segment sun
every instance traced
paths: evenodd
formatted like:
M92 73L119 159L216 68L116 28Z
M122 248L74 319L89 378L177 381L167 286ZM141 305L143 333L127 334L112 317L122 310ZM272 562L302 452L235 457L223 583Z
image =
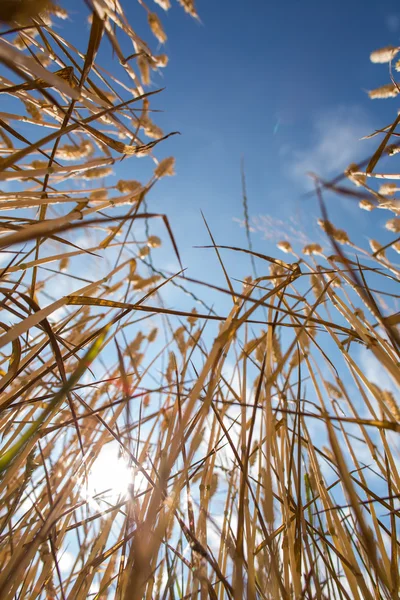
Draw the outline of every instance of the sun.
M89 471L87 476L82 483L82 494L89 503L97 507L105 502L109 505L110 503L114 504L125 499L128 493L129 489L133 489L136 494L139 491L144 491L148 485L143 473L137 471L135 467L130 465L129 462L125 456L121 456L119 444L116 442L111 442L102 448L99 454L93 463Z

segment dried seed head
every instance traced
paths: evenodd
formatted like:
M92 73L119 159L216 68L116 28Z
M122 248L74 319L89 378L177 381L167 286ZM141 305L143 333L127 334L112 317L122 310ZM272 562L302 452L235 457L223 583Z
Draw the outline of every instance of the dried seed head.
M305 246L304 247L302 251L305 255L320 254L322 254L323 249L322 248L319 244L315 243L312 243Z
M138 192L142 190L142 184L139 182L135 180L119 180L115 187L119 192L124 193L129 193Z
M173 376L177 366L176 359L175 355L173 351L169 351L169 359L167 368L165 373L167 381L171 384L173 380Z
M148 336L147 337L149 343L150 343L154 342L157 336L158 332L158 328L156 327L154 327L150 332Z
M256 461L259 449L259 445L258 441L254 441L252 447L249 458L250 466L254 466L255 462Z
M58 158L66 160L77 160L82 158L91 156L94 152L94 148L89 140L84 140L78 145L66 144L58 149L57 154Z
M282 276L286 275L286 272L284 266L280 264L279 265L277 260L277 263L271 264L269 267L270 274L273 278L272 280L274 284L280 283L282 280Z
M48 166L48 162L43 160L33 160L30 166L34 169L40 169L47 168Z
M392 145L387 146L385 150L388 155L391 156L400 152L400 146L399 146L395 144L390 144Z
M293 253L293 251L291 245L288 241L281 241L277 243L277 248L286 253Z
M393 98L397 96L399 92L398 87L391 83L369 91L368 94L371 99L380 99Z
M345 174L349 180L353 182L357 187L365 185L366 181L366 176L364 173L360 173L360 170L358 165L354 163L353 163L349 165L349 167L345 170Z
M154 236L148 236L147 245L151 248L156 248L161 246L161 239L157 236L152 235Z
M308 354L310 345L310 340L306 332L303 330L300 335L298 341L298 347L297 345L291 357L290 366L293 368L297 366Z
M59 268L61 272L63 272L67 270L69 265L69 258L67 257L63 257L60 261Z
M342 399L343 395L340 389L330 382L325 380L325 384L328 392L334 399Z
M321 279L318 275L314 274L312 274L310 279L312 287L313 292L315 297L318 298L320 297L323 291L323 286L321 280Z
M152 139L157 139L161 138L164 134L161 128L159 127L155 124L147 117L143 118L142 116L141 122L141 126L147 136L148 137Z
M391 246L396 252L400 254L400 241L398 242L397 242Z
M137 58L137 63L140 73L143 85L150 85L150 64L148 58L143 54L142 54Z
M166 11L171 7L170 0L154 0L154 2L160 6L160 7Z
M148 22L152 32L157 39L161 44L166 43L167 37L163 29L161 22L159 18L155 13L149 12L148 15Z
M106 177L113 174L113 171L111 167L100 166L102 167L97 167L91 168L85 171L81 176L82 179L89 180L93 179Z
M372 211L375 207L375 204L371 201L367 199L364 199L359 202L359 207L364 210L368 211Z
M385 258L385 251L380 249L383 247L382 246L379 242L373 239L372 238L369 242L371 249L373 253L376 253L377 257L381 257Z
M197 315L198 313L199 312L195 309L197 308L193 308L191 312L192 312L192 316L188 316L187 319L188 323L192 326L194 326L198 319Z
M137 290L142 290L152 286L158 282L161 278L161 277L157 275L154 275L146 279L142 278L141 278L137 281L134 284L134 289Z
M388 391L389 390L384 390L382 393L385 404L387 405L397 422L400 422L400 409L392 392Z
M131 354L135 355L138 353L145 338L144 334L140 331L139 331L136 336L129 345L128 349Z
M396 192L398 188L396 183L385 183L380 186L379 190L379 194L388 196L392 196Z
M24 103L27 113L35 120L39 122L42 122L42 114L41 112L36 105L31 102L27 101L24 102Z
M148 246L144 246L140 248L138 253L139 257L139 258L143 258L149 255L150 251L150 249Z
M168 56L165 54L161 54L153 57L155 66L159 68L164 68L167 66L168 62Z
M182 326L175 331L173 336L180 352L182 354L184 354L187 346L184 335L185 333L185 328Z
M396 217L398 218L389 219L391 220L387 221L385 225L386 229L395 233L400 233L400 218Z
M136 259L131 259L129 262L129 270L130 268L129 277L128 275L129 280L133 280L131 279L133 278L137 267L137 263Z
M56 4L51 3L51 4L48 10L56 17L62 20L66 20L68 17L68 12L63 8Z
M194 0L178 0L179 4L183 7L186 13L195 18L198 18L197 11L196 13Z
M170 157L163 159L157 166L154 172L155 177L160 178L164 177L165 176L173 176L175 173L174 169L175 163L175 158L173 157Z
M350 240L347 234L344 230L338 229L335 228L330 221L326 220L318 219L318 223L323 230L340 244L351 244Z
M272 336L272 349L273 359L275 363L280 364L282 360L282 354L280 342L278 337L275 331L274 332Z
M330 460L333 464L336 464L336 459L334 454L331 449L325 446L323 446L322 449L324 453Z
M253 288L252 282L253 280L251 276L248 276L244 278L243 283L243 294L247 294L251 292Z
M361 320L365 321L365 315L362 309L360 308L356 308L354 311L354 316L355 316Z
M107 189L100 189L102 190L98 190L91 192L90 197L90 199L95 200L106 200L108 197L108 193Z
M396 56L399 51L399 47L388 46L374 51L370 55L370 59L372 63L386 63L391 61Z

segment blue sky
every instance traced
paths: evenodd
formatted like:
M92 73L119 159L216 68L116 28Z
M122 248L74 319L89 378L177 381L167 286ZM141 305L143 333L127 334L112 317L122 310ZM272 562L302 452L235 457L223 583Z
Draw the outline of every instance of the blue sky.
M357 140L377 127L388 124L396 110L395 100L371 101L365 91L389 82L386 66L370 64L369 55L374 48L400 43L400 9L395 1L369 2L349 2L292 1L280 2L219 0L214 2L200 0L197 4L201 23L193 21L175 3L166 15L153 2L154 10L160 13L168 39L165 49L170 59L168 67L153 83L167 88L152 104L164 111L156 120L166 131L179 130L182 135L171 139L158 149L158 155L175 154L177 162L177 177L164 182L151 193L152 209L167 212L187 265L192 265L199 276L205 274L204 250L191 250L194 244L209 243L200 213L202 209L219 243L241 245L245 243L244 232L233 219L242 217L240 159L244 156L246 170L250 215L268 215L284 221L289 218L313 237L321 235L314 224L319 211L315 201L301 199L309 184L303 173L312 167L325 176L335 175L352 161L367 156L373 147ZM368 235L384 235L383 224L390 215L383 210L365 214L349 200L336 199L329 204L329 213L338 226L345 226L364 245ZM271 253L274 247L258 232L253 241L258 250ZM130 12L135 26L141 27L138 7L133 2ZM147 24L143 23L143 36L148 39Z
M170 60L167 68L154 75L150 89L166 88L151 104L162 112L153 119L167 132L178 130L182 134L166 141L155 151L156 157L175 155L177 176L161 181L149 195L149 209L168 214L186 266L199 278L210 274L209 251L193 249L195 245L210 243L201 215L203 211L218 243L241 246L246 244L244 231L235 220L243 217L240 174L240 160L243 155L245 161L250 215L259 218L260 228L253 237L254 248L261 252L281 254L275 247L281 233L289 235L286 222L290 218L293 231L303 231L313 241L325 240L315 223L320 211L314 199L304 199L303 194L311 186L304 172L314 170L327 177L336 175L352 162L368 155L377 144L358 141L360 137L390 122L396 110L396 100L371 101L365 92L389 81L387 66L371 64L368 57L372 50L389 44L400 45L400 10L396 1L334 2L306 1L266 2L262 0L235 1L221 0L215 1L197 0L200 22L191 19L173 0L171 10L166 13L152 0L147 5L160 16L168 38L164 49L149 32L145 11L135 2L126 3L128 20L156 52L166 52ZM384 210L365 214L350 200L336 197L328 203L329 214L337 226L346 228L359 245L366 245L368 236L385 240L384 222L392 216ZM81 0L73 0L67 4L76 29L74 43L84 52L88 34L87 10ZM115 169L117 177L145 180L152 167L150 161L126 159ZM116 62L111 63L108 42L103 40L99 60L115 73ZM247 259L236 254L233 265L247 263ZM129 55L133 50L121 39L123 50ZM69 25L57 20L56 27L62 30Z
M163 20L169 38L166 47L171 62L163 74L166 88L158 103L166 111L159 119L165 130L178 129L183 135L166 142L164 150L176 156L178 177L167 182L165 193L154 192L156 203L167 210L182 233L180 243L186 246L188 229L197 237L204 238L199 210L203 210L218 238L226 243L244 242L243 232L239 232L231 217L241 217L240 157L244 155L251 215L270 214L275 217L296 216L305 227L309 226L310 215L318 212L315 202L302 200L301 195L308 184L301 172L312 165L329 175L335 174L352 161L369 153L368 147L356 139L389 121L396 110L395 101L371 101L364 92L389 81L386 67L370 64L369 55L374 48L400 42L400 11L396 2L277 2L220 0L216 2L197 2L202 24L193 22L175 6ZM354 208L345 209L344 202L335 201L342 209L332 213L348 221L349 214L357 217L357 227L368 230L371 219L383 221L390 215L365 214Z

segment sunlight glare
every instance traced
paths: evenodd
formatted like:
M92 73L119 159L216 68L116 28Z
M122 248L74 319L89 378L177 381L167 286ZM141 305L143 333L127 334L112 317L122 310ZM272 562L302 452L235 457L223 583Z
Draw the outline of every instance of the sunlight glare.
M140 490L146 488L146 480L142 473L138 473L135 468L130 466L126 457L120 455L118 443L106 445L100 452L93 464L87 478L83 483L84 496L90 503L98 505L99 500L102 498L107 500L107 502L115 502L125 499L130 486L133 486L136 493Z

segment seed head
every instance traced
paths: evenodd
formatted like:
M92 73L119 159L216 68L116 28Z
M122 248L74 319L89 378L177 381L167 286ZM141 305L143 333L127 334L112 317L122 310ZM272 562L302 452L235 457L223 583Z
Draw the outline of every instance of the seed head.
M90 197L90 199L95 200L106 200L108 197L108 191L105 189L102 189L98 190L91 192Z
M398 87L391 83L369 91L368 94L371 99L380 99L393 98L397 96L399 92Z
M350 240L346 232L340 229L336 229L330 222L331 221L319 219L318 223L323 230L340 244L351 244Z
M375 207L374 203L372 201L365 199L364 199L359 202L359 207L364 210L368 211L372 211Z
M385 227L386 229L395 233L400 233L400 218L396 217L391 219L386 222Z
M357 186L361 186L365 185L366 181L366 175L362 173L359 172L359 167L357 164L353 163L349 165L349 166L345 171L345 175Z
M188 323L192 326L194 326L198 319L197 315L198 311L197 312L196 308L193 308L191 312L192 312L192 315L187 317L187 319Z
M142 188L142 184L139 182L135 180L119 180L116 186L116 188L119 192L123 193L134 192L139 192Z
M150 67L148 58L144 55L142 54L138 57L137 62L137 64L140 72L143 85L149 85L150 83Z
M392 145L387 146L385 152L390 156L391 156L400 152L400 146L399 146L395 144L390 144Z
M379 194L388 196L392 196L396 192L398 188L396 183L385 183L380 186L379 190Z
M170 0L154 0L154 2L160 6L160 7L166 11L171 7Z
M385 257L385 253L384 250L381 250L382 246L380 243L373 239L372 238L369 242L372 252L377 254L378 257Z
M189 15L195 18L198 18L197 11L196 13L194 0L178 0L179 3Z
M113 172L112 168L108 167L104 167L100 166L102 167L97 167L91 168L85 171L81 176L82 179L89 180L98 178L102 178L113 174Z
M161 239L157 236L156 236L152 235L154 236L149 236L147 240L147 245L151 248L156 248L161 246Z
M386 63L391 61L396 56L399 51L399 47L388 46L374 51L370 55L370 59L372 63Z
M167 66L168 62L168 56L165 54L160 54L160 55L153 56L155 65L159 68L163 68Z
M148 22L152 32L161 44L166 43L167 37L164 31L160 20L158 16L154 13L149 12L148 15Z
M281 241L277 243L277 248L286 253L292 253L293 251L291 245L288 241Z
M312 244L309 244L304 247L302 252L306 255L318 254L322 254L322 248L319 244L315 243L310 243Z
M143 258L149 255L150 251L150 249L148 246L144 246L140 248L138 254L140 258Z
M169 157L164 159L159 163L154 172L155 177L160 178L161 178L165 176L173 176L175 173L174 169L175 163L175 158L173 157Z

